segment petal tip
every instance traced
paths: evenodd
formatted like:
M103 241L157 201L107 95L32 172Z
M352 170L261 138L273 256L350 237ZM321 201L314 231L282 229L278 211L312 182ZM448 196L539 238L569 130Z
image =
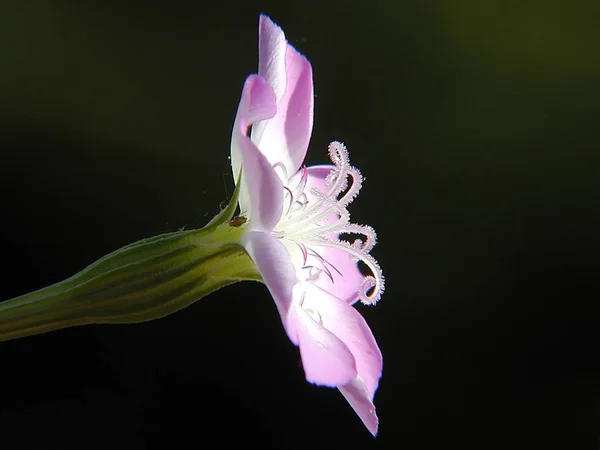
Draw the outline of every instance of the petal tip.
M371 433L373 437L377 437L378 433L378 429L379 421L377 416L375 412L373 412L373 419L369 421L365 421L365 425L370 433Z
M373 403L372 398L367 391L364 382L361 377L357 377L351 382L346 385L339 387L340 392L341 392L370 433L375 437L377 437L379 421L376 411L375 405Z
M259 26L261 30L270 28L272 29L274 28L279 30L283 32L283 31L280 26L275 23L268 15L264 13L260 13L259 16Z

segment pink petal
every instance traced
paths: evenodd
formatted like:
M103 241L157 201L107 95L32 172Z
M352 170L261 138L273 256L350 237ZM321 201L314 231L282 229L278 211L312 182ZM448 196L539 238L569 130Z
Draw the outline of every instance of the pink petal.
M297 346L298 340L296 329L288 327L288 318L290 306L293 302L294 286L297 281L296 274L287 250L281 242L267 233L259 231L249 231L243 235L242 244L255 264L272 296L275 302L283 324L290 339Z
M327 261L327 265L329 268L329 275L325 273L320 273L314 284L328 292L334 296L339 298L349 305L351 305L356 302L362 284L365 277L360 271L357 264L347 252L326 247L311 246L311 248Z
M243 170L242 181L248 189L247 215L251 229L271 231L280 220L283 206L283 187L280 179L271 165L251 141L244 135L240 140L242 151ZM244 204L240 201L242 212Z
M350 304L357 300L359 291L365 276L360 271L358 265L347 252L333 249L329 247L319 247L315 246L311 248L327 261L330 274L321 273L315 282L316 285ZM326 177L335 166L329 165L321 165L308 167L308 175L307 184L305 190L309 202L315 201L315 197L311 193L311 188L316 188L322 192L327 194L328 189L325 182ZM330 223L335 219L335 215L325 222ZM336 238L340 236L334 235Z
M304 161L313 126L313 87L312 68L308 60L290 45L283 46L281 41L285 39L283 31L266 16L261 16L259 36L259 75L263 76L275 91L277 99L277 114L272 118L256 124L252 131L252 139L271 163L283 162L289 176L295 173Z
M250 75L245 82L234 125L231 142L231 160L234 179L236 180L241 167L243 170L239 202L242 214L246 214L250 221L250 225L253 229L270 230L276 225L280 218L283 206L283 187L277 174L269 162L247 135L249 127L258 120L271 117L275 110L275 97L273 91L263 78L257 75Z
M348 347L330 331L311 317L298 303L293 302L289 311L290 328L296 330L302 360L302 364L307 381L320 385L333 387L342 386L348 383L357 376L357 372L354 358Z
M368 395L372 399L377 387L382 371L382 355L375 339L367 323L356 309L342 300L315 286L308 284L306 288L306 294L303 307L318 310L324 327L340 339L347 347L355 358L358 376L363 379Z
M276 97L278 103L285 92L287 79L285 71L285 59L287 43L283 30L278 26L266 15L260 15L259 22L259 60L258 73L273 87Z
M375 407L367 390L362 379L359 376L349 383L339 388L340 391L374 437L377 435L378 427L378 419Z

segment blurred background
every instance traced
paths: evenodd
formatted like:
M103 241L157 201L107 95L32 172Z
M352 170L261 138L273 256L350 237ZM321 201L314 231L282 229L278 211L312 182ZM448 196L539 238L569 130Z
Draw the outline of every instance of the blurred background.
M133 241L168 231L204 226L233 191L228 159L231 128L243 81L257 66L257 24L260 11L271 16L313 64L316 95L315 126L307 163L325 163L327 143L339 139L348 145L352 161L367 179L351 210L355 222L372 224L381 238L374 252L388 278L387 291L377 307L357 306L368 321L384 353L384 372L376 398L381 434L374 440L337 391L305 383L296 348L288 341L266 287L252 282L232 285L167 318L139 325L78 327L0 344L0 427L6 448L107 448L222 448L240 445L261 448L327 448L598 449L600 424L600 317L598 310L600 79L600 2L523 0L251 2L145 1L0 1L0 191L3 271L0 299L7 299L67 278L105 254Z

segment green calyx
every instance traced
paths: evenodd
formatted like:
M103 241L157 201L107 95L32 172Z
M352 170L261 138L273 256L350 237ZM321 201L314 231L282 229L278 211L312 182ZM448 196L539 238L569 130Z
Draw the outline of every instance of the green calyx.
M239 243L244 230L232 218L237 206L238 187L227 207L202 229L169 233L141 240L110 253L70 278L45 288L0 303L0 341L8 340L67 327L97 323L132 323L153 320L177 311L222 287L243 280L263 281L252 261Z

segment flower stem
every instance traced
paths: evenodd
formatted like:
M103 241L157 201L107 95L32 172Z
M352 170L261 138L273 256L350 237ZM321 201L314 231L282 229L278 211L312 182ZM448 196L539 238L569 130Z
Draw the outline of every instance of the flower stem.
M45 288L0 303L0 341L8 340L68 327L96 323L133 323L156 319L177 311L220 288L241 280L262 280L251 260L240 245L236 244L236 230L225 222L198 230L174 232L139 241L107 255L70 278Z

